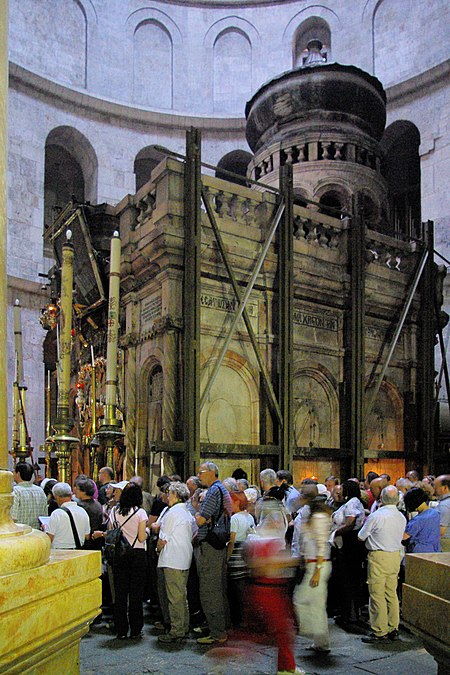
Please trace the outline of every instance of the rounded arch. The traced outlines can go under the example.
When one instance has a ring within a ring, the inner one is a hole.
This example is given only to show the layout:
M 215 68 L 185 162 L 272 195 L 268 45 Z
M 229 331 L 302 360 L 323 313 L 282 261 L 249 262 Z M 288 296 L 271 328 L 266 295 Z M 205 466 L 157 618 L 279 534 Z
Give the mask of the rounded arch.
M 73 127 L 67 126 L 60 126 L 51 130 L 46 139 L 45 147 L 54 146 L 58 146 L 62 148 L 73 157 L 80 167 L 82 172 L 85 185 L 85 198 L 92 203 L 96 203 L 97 199 L 98 167 L 98 162 L 96 153 L 91 143 L 83 134 Z
M 231 350 L 227 350 L 216 378 L 211 388 L 201 414 L 201 430 L 202 438 L 208 442 L 239 443 L 255 444 L 259 443 L 259 399 L 260 395 L 257 376 L 245 357 Z M 202 385 L 205 381 L 216 361 L 216 355 L 202 355 Z
M 217 165 L 216 177 L 241 185 L 246 185 L 247 168 L 253 156 L 248 152 L 243 150 L 234 150 L 229 152 L 220 159 Z M 224 172 L 229 171 L 241 177 L 234 176 L 230 176 Z
M 397 386 L 391 381 L 385 378 L 382 382 L 373 406 L 367 421 L 367 433 L 365 441 L 365 447 L 370 450 L 381 450 L 404 451 L 404 437 L 403 433 L 404 417 L 404 405 L 403 398 Z M 365 392 L 365 397 L 367 401 L 373 387 L 368 387 Z
M 388 184 L 389 209 L 391 217 L 390 231 L 397 235 L 409 237 L 419 237 L 421 224 L 421 174 L 419 148 L 421 140 L 419 131 L 414 124 L 406 120 L 398 120 L 387 127 L 384 133 L 380 144 L 383 155 L 382 172 Z
M 253 47 L 260 39 L 260 34 L 254 25 L 250 22 L 240 17 L 231 14 L 230 16 L 220 19 L 211 25 L 206 32 L 204 37 L 203 44 L 207 49 L 212 49 L 220 35 L 230 30 L 234 30 L 240 32 L 250 43 Z
M 372 229 L 379 229 L 381 216 L 381 206 L 378 198 L 369 189 L 365 188 L 358 192 L 358 200 L 359 214 L 367 226 Z
M 166 157 L 170 155 L 170 151 L 164 152 L 166 149 L 161 146 L 151 145 L 141 149 L 136 156 L 134 162 L 134 170 L 136 185 L 136 192 L 147 182 L 150 180 L 152 172 L 161 161 Z
M 329 25 L 323 18 L 315 16 L 311 16 L 298 27 L 294 34 L 292 45 L 292 67 L 295 68 L 303 65 L 309 53 L 308 45 L 311 40 L 319 40 L 322 44 L 320 51 L 324 61 L 331 61 L 331 31 Z
M 164 353 L 159 349 L 154 349 L 147 357 L 140 369 L 138 384 L 138 394 L 137 399 L 145 404 L 137 406 L 136 423 L 136 432 L 137 444 L 141 451 L 137 454 L 142 455 L 142 449 L 148 449 L 151 442 L 162 440 L 163 434 L 163 411 L 162 388 L 164 376 L 163 366 Z
M 141 8 L 131 13 L 126 20 L 126 30 L 129 36 L 133 36 L 140 25 L 149 22 L 154 22 L 160 26 L 169 34 L 172 44 L 177 47 L 182 44 L 182 33 L 176 22 L 167 13 L 155 8 Z
M 318 202 L 324 206 L 323 212 L 336 217 L 336 213 L 334 211 L 326 210 L 326 207 L 338 208 L 347 211 L 351 211 L 351 206 L 352 196 L 349 188 L 346 183 L 336 180 L 322 179 L 316 186 L 313 197 L 314 201 Z
M 337 392 L 337 382 L 331 373 L 321 363 L 303 361 L 296 364 L 294 368 L 294 433 L 296 445 L 302 447 L 339 447 L 339 400 Z
M 323 20 L 329 27 L 331 37 L 334 31 L 341 29 L 341 20 L 336 12 L 320 4 L 315 4 L 307 7 L 294 14 L 287 24 L 283 32 L 282 43 L 284 62 L 292 67 L 293 47 L 296 33 L 301 25 L 311 18 Z

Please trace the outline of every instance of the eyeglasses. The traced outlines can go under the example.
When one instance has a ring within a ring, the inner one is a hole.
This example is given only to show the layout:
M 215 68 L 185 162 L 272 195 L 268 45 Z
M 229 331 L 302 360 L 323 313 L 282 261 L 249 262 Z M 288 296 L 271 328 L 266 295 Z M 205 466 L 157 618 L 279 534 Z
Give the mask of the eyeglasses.
M 203 470 L 199 470 L 197 475 L 198 475 L 209 472 L 210 470 L 205 469 Z

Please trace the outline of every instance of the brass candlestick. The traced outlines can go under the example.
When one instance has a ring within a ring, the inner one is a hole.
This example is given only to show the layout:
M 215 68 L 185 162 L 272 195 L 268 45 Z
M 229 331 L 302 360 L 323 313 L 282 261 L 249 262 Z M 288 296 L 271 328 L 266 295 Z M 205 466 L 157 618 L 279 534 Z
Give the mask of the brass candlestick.
M 14 341 L 16 360 L 16 376 L 13 386 L 13 438 L 11 455 L 12 454 L 15 461 L 24 461 L 31 455 L 32 451 L 26 423 L 26 407 L 25 392 L 28 390 L 24 383 L 23 354 L 22 342 L 21 311 L 20 301 L 16 298 L 14 308 Z
M 57 412 L 55 427 L 58 433 L 51 439 L 56 447 L 56 453 L 58 460 L 59 480 L 63 482 L 70 482 L 70 464 L 71 444 L 78 442 L 78 438 L 69 435 L 73 425 L 73 421 L 69 415 L 70 374 L 71 366 L 71 346 L 72 310 L 73 269 L 74 247 L 70 241 L 72 233 L 68 229 L 66 235 L 67 239 L 62 248 L 61 295 L 60 309 L 59 352 L 60 363 L 58 364 L 59 370 Z
M 109 284 L 108 321 L 106 375 L 106 394 L 105 417 L 97 435 L 107 449 L 106 464 L 113 467 L 113 448 L 117 439 L 124 436 L 122 430 L 122 421 L 116 418 L 117 388 L 117 365 L 118 341 L 120 286 L 120 267 L 121 241 L 116 230 L 111 241 Z

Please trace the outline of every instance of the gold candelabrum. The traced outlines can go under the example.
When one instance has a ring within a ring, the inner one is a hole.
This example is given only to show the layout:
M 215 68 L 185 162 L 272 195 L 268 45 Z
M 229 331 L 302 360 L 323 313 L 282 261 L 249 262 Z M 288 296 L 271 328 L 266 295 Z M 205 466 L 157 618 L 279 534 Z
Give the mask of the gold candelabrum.
M 13 384 L 13 417 L 12 440 L 12 448 L 10 453 L 13 457 L 15 461 L 25 461 L 28 457 L 32 456 L 32 449 L 28 432 L 26 420 L 26 394 L 27 388 L 24 383 L 21 317 L 21 308 L 19 300 L 16 299 L 14 307 L 14 339 L 16 370 L 16 375 Z
M 58 434 L 46 440 L 53 443 L 56 448 L 56 454 L 58 461 L 59 480 L 63 482 L 70 482 L 71 477 L 70 460 L 72 444 L 77 443 L 80 439 L 69 435 L 74 421 L 70 418 L 69 409 L 71 357 L 72 304 L 74 247 L 70 240 L 72 235 L 71 231 L 67 230 L 66 234 L 67 240 L 62 247 L 61 296 L 60 304 L 58 364 L 58 384 L 57 417 L 54 427 Z
M 117 368 L 118 346 L 119 310 L 120 294 L 120 269 L 121 241 L 116 230 L 111 240 L 109 284 L 107 348 L 105 414 L 103 422 L 98 430 L 96 435 L 102 444 L 106 446 L 106 464 L 114 469 L 113 449 L 118 439 L 124 436 L 122 429 L 122 421 L 116 417 L 117 401 Z

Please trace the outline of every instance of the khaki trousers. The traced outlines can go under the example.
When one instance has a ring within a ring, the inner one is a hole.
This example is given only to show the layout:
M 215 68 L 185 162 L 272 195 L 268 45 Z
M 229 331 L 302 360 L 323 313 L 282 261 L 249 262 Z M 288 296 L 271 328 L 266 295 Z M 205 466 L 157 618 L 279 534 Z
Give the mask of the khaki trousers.
M 189 632 L 189 616 L 187 600 L 187 582 L 189 570 L 181 570 L 170 568 L 162 568 L 164 574 L 165 590 L 168 603 L 168 611 L 170 618 L 170 635 L 174 637 L 183 637 Z
M 397 585 L 401 559 L 401 551 L 389 552 L 376 550 L 368 552 L 368 576 L 367 580 L 370 597 L 369 604 L 369 619 L 373 633 L 378 636 L 384 636 L 399 628 L 399 603 L 397 595 Z

